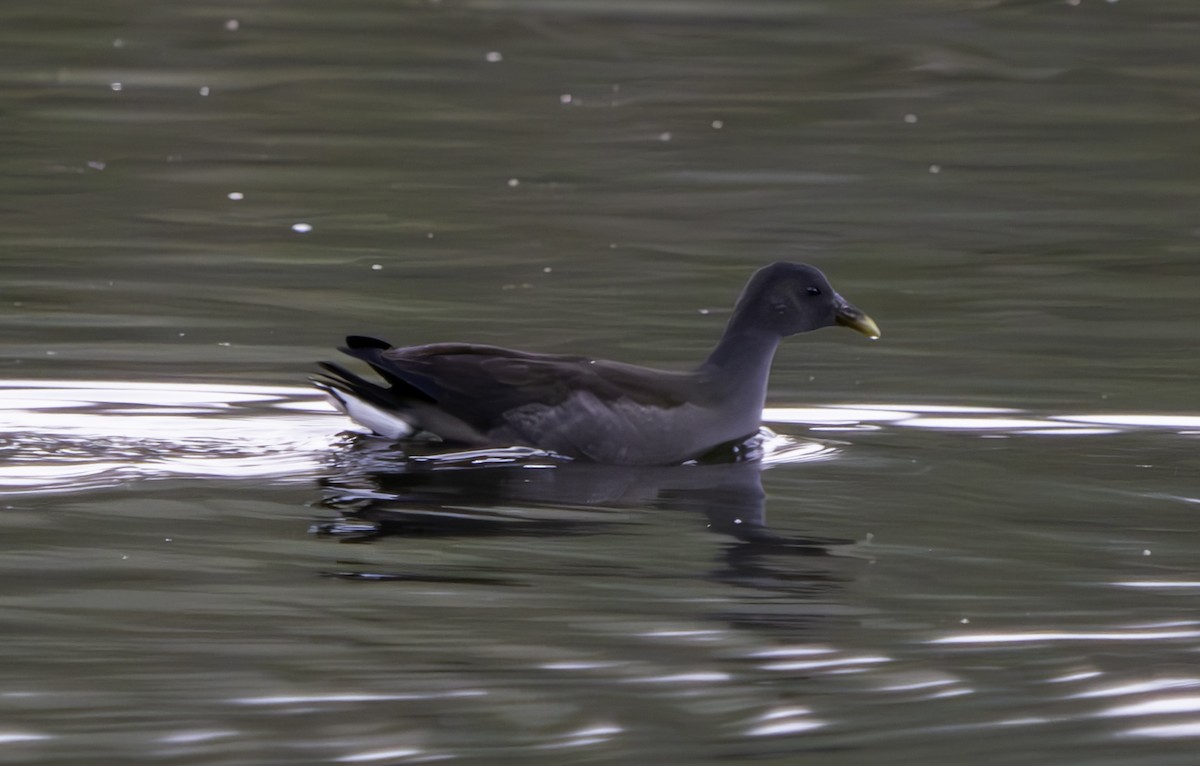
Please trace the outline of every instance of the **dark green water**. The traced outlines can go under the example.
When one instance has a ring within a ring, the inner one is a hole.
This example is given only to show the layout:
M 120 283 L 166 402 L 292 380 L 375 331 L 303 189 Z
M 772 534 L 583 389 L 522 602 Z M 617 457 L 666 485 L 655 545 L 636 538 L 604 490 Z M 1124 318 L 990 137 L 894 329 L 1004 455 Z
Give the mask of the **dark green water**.
M 276 2 L 209 4 L 11 0 L 0 7 L 0 731 L 0 761 L 25 764 L 568 763 L 937 763 L 1194 764 L 1200 740 L 1200 460 L 1200 344 L 1200 9 L 1190 2 L 768 2 Z M 637 470 L 460 460 L 408 465 L 386 446 L 353 435 L 303 382 L 347 332 L 374 332 L 401 344 L 460 339 L 683 368 L 708 352 L 744 279 L 758 265 L 781 258 L 815 263 L 884 329 L 879 343 L 833 329 L 789 340 L 777 355 L 767 420 L 778 434 L 766 464 Z

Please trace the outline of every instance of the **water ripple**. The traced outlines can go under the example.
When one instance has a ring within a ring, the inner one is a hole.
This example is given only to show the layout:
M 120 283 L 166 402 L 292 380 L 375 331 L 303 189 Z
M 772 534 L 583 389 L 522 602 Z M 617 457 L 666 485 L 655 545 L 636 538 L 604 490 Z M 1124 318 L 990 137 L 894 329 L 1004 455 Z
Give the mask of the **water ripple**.
M 323 466 L 323 457 L 339 440 L 319 396 L 300 388 L 198 384 L 111 382 L 100 383 L 0 381 L 0 454 L 6 462 L 0 469 L 0 492 L 67 491 L 119 485 L 131 480 L 172 476 L 264 477 L 280 482 L 309 478 Z
M 71 491 L 94 487 L 117 486 L 132 480 L 172 476 L 245 478 L 259 477 L 273 481 L 302 481 L 322 473 L 329 456 L 347 438 L 344 429 L 352 424 L 331 412 L 318 393 L 305 387 L 237 386 L 194 383 L 35 381 L 0 381 L 0 458 L 0 492 Z M 1103 435 L 1150 429 L 1193 435 L 1200 426 L 1199 416 L 1176 414 L 1063 414 L 1037 415 L 1010 408 L 863 403 L 810 407 L 768 408 L 763 415 L 768 424 L 804 425 L 811 432 L 866 432 L 889 428 L 934 429 L 983 436 Z M 827 442 L 778 433 L 765 427 L 749 453 L 766 466 L 836 459 L 844 448 Z M 436 468 L 477 467 L 512 464 L 533 468 L 554 468 L 563 459 L 537 450 L 519 447 L 409 456 Z M 1122 583 L 1123 587 L 1192 587 L 1188 585 Z

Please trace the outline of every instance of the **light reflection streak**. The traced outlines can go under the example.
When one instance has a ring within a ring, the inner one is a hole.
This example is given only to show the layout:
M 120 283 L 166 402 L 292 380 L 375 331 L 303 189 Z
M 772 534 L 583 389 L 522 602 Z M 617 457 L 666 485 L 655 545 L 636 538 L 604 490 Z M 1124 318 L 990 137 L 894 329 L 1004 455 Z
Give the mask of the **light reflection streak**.
M 699 671 L 696 672 L 657 676 L 650 676 L 628 679 L 627 682 L 638 683 L 653 683 L 657 684 L 726 682 L 731 680 L 732 676 L 728 673 L 713 671 Z
M 236 736 L 237 732 L 228 730 L 218 730 L 214 731 L 201 731 L 183 732 L 171 735 L 167 735 L 160 738 L 159 742 L 166 744 L 194 744 L 211 741 L 232 736 Z
M 958 681 L 948 678 L 935 678 L 935 679 L 905 682 L 900 682 L 884 686 L 878 687 L 878 691 L 906 691 L 923 690 L 943 687 L 955 684 Z
M 701 640 L 715 640 L 724 636 L 726 632 L 714 629 L 676 630 L 663 629 L 645 632 L 638 634 L 644 637 L 655 638 L 689 638 Z
M 581 747 L 605 743 L 609 741 L 616 735 L 624 731 L 621 727 L 613 724 L 600 724 L 579 729 L 568 733 L 562 736 L 561 740 L 539 745 L 537 749 L 549 750 Z
M 424 751 L 416 748 L 401 748 L 370 751 L 343 756 L 336 759 L 337 762 L 346 763 L 357 763 L 377 761 L 393 761 L 397 759 L 411 758 L 415 756 L 422 755 Z
M 229 701 L 233 704 L 254 706 L 333 703 L 351 703 L 393 701 L 419 701 L 435 699 L 479 697 L 486 696 L 486 692 L 482 690 L 455 690 L 457 691 L 431 693 L 379 694 L 335 694 L 313 695 L 288 695 L 236 698 Z
M 539 666 L 543 669 L 550 670 L 570 671 L 573 670 L 595 670 L 608 669 L 621 666 L 628 663 L 621 661 L 563 661 L 557 662 L 545 663 Z
M 767 663 L 761 666 L 764 670 L 781 671 L 812 670 L 870 664 L 878 664 L 890 662 L 890 658 L 879 656 L 863 656 L 861 657 L 848 657 L 826 660 L 802 660 L 782 662 Z
M 1102 687 L 1071 695 L 1071 698 L 1092 698 L 1129 695 L 1171 689 L 1187 688 L 1200 686 L 1200 679 L 1192 678 L 1170 678 L 1124 684 L 1112 686 Z
M 828 726 L 826 722 L 810 718 L 811 712 L 807 707 L 790 707 L 771 710 L 765 713 L 758 718 L 759 723 L 749 728 L 745 732 L 747 736 L 776 736 L 803 733 Z
M 780 647 L 769 649 L 755 651 L 749 654 L 748 657 L 759 658 L 767 658 L 800 656 L 821 655 L 831 654 L 835 652 L 833 648 L 821 646 L 798 646 L 794 647 Z
M 1200 737 L 1200 721 L 1192 722 L 1141 727 L 1127 730 L 1121 733 L 1127 736 L 1143 737 L 1166 738 Z
M 1086 423 L 1135 427 L 1166 428 L 1179 428 L 1183 429 L 1200 428 L 1200 416 L 1193 416 L 1166 414 L 1155 415 L 1143 414 L 1106 414 L 1104 415 L 1070 415 L 1052 416 L 1057 420 Z
M 1055 641 L 1132 641 L 1163 640 L 1200 637 L 1200 630 L 1164 630 L 1160 631 L 1098 632 L 1050 631 L 1005 634 L 999 633 L 950 636 L 929 640 L 930 644 L 961 645 L 1007 643 L 1025 643 Z
M 1048 679 L 1049 683 L 1067 683 L 1099 677 L 1104 674 L 1100 671 L 1080 671 Z
M 25 742 L 41 741 L 53 739 L 53 737 L 46 735 L 23 732 L 0 732 L 0 744 L 7 744 Z
M 869 404 L 836 404 L 823 407 L 784 407 L 766 408 L 763 419 L 769 423 L 785 423 L 811 426 L 815 430 L 836 427 L 840 430 L 878 430 L 881 422 L 893 427 L 915 428 L 982 433 L 1006 432 L 1042 436 L 1077 435 L 1108 435 L 1134 430 L 1170 430 L 1179 433 L 1189 433 L 1200 426 L 1200 416 L 1179 414 L 1048 415 L 1041 416 L 1015 409 L 943 405 Z
M 974 693 L 972 689 L 959 688 L 936 691 L 926 697 L 929 699 L 939 699 L 968 695 Z
M 1113 707 L 1103 711 L 1099 714 L 1106 717 L 1157 715 L 1200 712 L 1200 696 L 1178 696 L 1167 697 Z
M 825 723 L 819 721 L 803 720 L 786 720 L 762 724 L 751 728 L 746 733 L 750 736 L 770 736 L 802 733 L 824 727 Z

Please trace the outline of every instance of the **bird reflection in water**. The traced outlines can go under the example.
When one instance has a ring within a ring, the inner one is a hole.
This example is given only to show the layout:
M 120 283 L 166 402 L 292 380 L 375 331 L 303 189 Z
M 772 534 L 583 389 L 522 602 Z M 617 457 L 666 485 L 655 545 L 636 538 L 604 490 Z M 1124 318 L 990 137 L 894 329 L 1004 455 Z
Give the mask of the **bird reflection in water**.
M 338 513 L 338 518 L 317 523 L 312 531 L 351 543 L 365 543 L 388 537 L 544 536 L 557 537 L 598 534 L 635 522 L 638 513 L 688 513 L 712 532 L 733 538 L 723 549 L 711 578 L 756 589 L 794 593 L 821 590 L 850 578 L 831 559 L 849 563 L 845 557 L 829 554 L 851 550 L 856 541 L 848 539 L 788 536 L 775 533 L 766 526 L 760 438 L 753 439 L 685 466 L 631 467 L 569 461 L 526 448 L 419 454 L 420 443 L 395 444 L 368 437 L 355 437 L 347 449 L 336 453 L 336 475 L 323 481 L 326 496 L 320 505 Z M 514 584 L 501 577 L 461 578 L 409 572 L 335 571 L 328 575 L 349 579 L 496 584 Z M 825 566 L 785 571 L 773 563 L 782 560 L 825 558 Z

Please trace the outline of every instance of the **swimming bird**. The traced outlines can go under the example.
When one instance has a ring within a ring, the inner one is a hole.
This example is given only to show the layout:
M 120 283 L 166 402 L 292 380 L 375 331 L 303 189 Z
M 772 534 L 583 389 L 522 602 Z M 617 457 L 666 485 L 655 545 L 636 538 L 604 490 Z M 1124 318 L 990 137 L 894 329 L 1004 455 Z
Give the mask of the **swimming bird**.
M 425 431 L 449 443 L 475 447 L 524 445 L 576 459 L 619 465 L 661 465 L 681 463 L 755 435 L 760 430 L 770 368 L 776 350 L 783 337 L 836 325 L 848 327 L 874 339 L 881 333 L 873 320 L 834 291 L 825 276 L 813 266 L 780 261 L 757 270 L 748 281 L 715 348 L 700 365 L 688 372 L 666 371 L 582 356 L 533 353 L 487 345 L 448 343 L 401 347 L 367 336 L 349 336 L 340 351 L 367 363 L 388 385 L 377 384 L 330 362 L 319 363 L 326 374 L 313 379 L 337 409 L 383 437 L 399 440 Z

